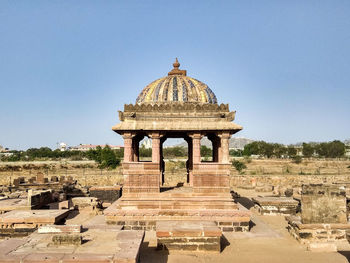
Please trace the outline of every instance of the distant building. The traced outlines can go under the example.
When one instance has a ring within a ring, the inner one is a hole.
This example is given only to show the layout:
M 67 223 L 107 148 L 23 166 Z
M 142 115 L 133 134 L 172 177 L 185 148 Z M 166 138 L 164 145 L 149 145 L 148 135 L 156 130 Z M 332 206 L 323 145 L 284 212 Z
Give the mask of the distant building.
M 9 151 L 9 149 L 4 147 L 1 145 L 0 146 L 0 153 L 5 153 Z
M 63 142 L 59 143 L 58 144 L 58 149 L 61 151 L 66 151 L 67 149 L 67 144 Z
M 146 139 L 142 142 L 141 147 L 143 147 L 147 149 L 148 149 L 152 148 L 152 144 L 151 140 L 147 138 L 148 139 Z
M 84 144 L 79 144 L 81 145 L 70 147 L 69 150 L 72 151 L 89 151 L 90 149 L 92 150 L 96 150 L 96 149 L 99 145 L 102 149 L 103 148 L 107 145 L 100 145 Z M 108 145 L 112 150 L 118 150 L 124 148 L 124 146 Z

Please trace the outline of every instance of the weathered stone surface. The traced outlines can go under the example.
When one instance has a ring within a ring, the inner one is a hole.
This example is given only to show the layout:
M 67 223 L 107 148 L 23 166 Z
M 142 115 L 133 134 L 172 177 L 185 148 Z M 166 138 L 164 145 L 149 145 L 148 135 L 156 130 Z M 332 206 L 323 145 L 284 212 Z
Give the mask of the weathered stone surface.
M 81 225 L 47 225 L 43 226 L 40 226 L 38 229 L 38 233 L 44 234 L 51 233 L 81 233 L 81 229 L 82 229 Z
M 307 250 L 314 252 L 337 252 L 337 248 L 336 244 L 332 243 L 311 243 L 307 246 Z
M 122 231 L 112 232 L 108 230 L 98 229 L 92 229 L 85 232 L 80 235 L 69 235 L 41 234 L 35 233 L 23 240 L 11 239 L 0 241 L 0 262 L 77 262 L 134 262 L 138 262 L 140 246 L 143 240 L 144 235 L 144 231 Z M 79 242 L 82 239 L 88 242 Z
M 0 215 L 0 236 L 7 237 L 5 236 L 15 237 L 24 236 L 36 230 L 41 225 L 53 224 L 57 223 L 61 221 L 68 216 L 68 211 L 62 210 L 28 210 L 24 211 L 16 210 Z
M 252 198 L 252 199 L 255 204 L 256 209 L 258 210 L 260 214 L 265 215 L 295 215 L 298 209 L 299 203 L 299 202 L 290 197 L 263 197 L 259 196 L 259 197 Z
M 89 189 L 89 193 L 91 197 L 95 197 L 104 202 L 112 203 L 120 198 L 121 194 L 121 187 L 119 186 L 103 186 L 99 187 L 92 187 Z
M 304 224 L 315 223 L 340 223 L 347 224 L 346 194 L 345 187 L 337 185 L 335 185 L 309 184 L 311 185 L 302 185 L 301 208 L 301 219 Z
M 156 231 L 157 239 L 157 243 L 159 248 L 165 248 L 171 251 L 174 250 L 179 251 L 207 251 L 220 252 L 220 243 L 222 232 L 215 222 L 183 221 L 164 221 L 160 222 L 157 222 Z
M 73 234 L 57 234 L 52 237 L 52 241 L 54 245 L 81 245 L 82 241 L 82 237 L 81 235 Z

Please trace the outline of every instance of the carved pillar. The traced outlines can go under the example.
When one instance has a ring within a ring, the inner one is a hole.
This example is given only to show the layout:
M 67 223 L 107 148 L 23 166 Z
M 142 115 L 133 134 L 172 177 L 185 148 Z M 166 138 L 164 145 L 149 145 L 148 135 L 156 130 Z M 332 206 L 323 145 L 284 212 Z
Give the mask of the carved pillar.
M 160 148 L 161 144 L 160 142 L 161 136 L 159 133 L 155 132 L 156 133 L 151 133 L 150 136 L 152 140 L 152 162 L 159 163 L 160 163 L 160 156 L 161 152 Z
M 193 133 L 188 135 L 192 138 L 192 151 L 190 152 L 192 159 L 190 163 L 193 168 L 193 164 L 199 163 L 201 162 L 200 143 L 202 136 L 200 133 Z M 190 186 L 193 186 L 193 170 L 191 170 L 189 174 L 189 182 Z
M 134 134 L 132 133 L 124 133 L 122 136 L 124 140 L 124 162 L 132 162 L 133 160 L 134 155 L 133 150 L 133 140 Z
M 190 135 L 189 135 L 192 139 L 192 157 L 193 163 L 199 163 L 201 162 L 200 143 L 202 136 L 200 133 L 194 133 Z
M 220 155 L 220 160 L 218 160 L 222 163 L 228 163 L 230 162 L 229 153 L 229 140 L 231 136 L 232 135 L 228 132 L 222 132 L 222 133 L 217 136 L 219 136 L 221 140 L 220 141 L 221 148 Z
M 163 181 L 161 169 L 161 137 L 162 137 L 160 133 L 158 132 L 154 132 L 149 134 L 149 138 L 150 136 L 152 140 L 152 163 L 158 163 L 159 165 L 159 177 L 158 182 L 159 180 L 159 185 L 163 185 Z

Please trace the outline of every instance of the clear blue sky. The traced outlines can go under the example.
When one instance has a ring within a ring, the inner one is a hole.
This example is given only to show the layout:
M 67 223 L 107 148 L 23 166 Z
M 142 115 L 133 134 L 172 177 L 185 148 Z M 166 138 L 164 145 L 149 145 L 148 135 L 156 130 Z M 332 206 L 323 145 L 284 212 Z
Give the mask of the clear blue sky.
M 188 75 L 204 82 L 216 93 L 219 103 L 230 103 L 230 110 L 237 110 L 236 122 L 244 126 L 244 130 L 234 136 L 284 143 L 294 143 L 302 141 L 325 141 L 350 138 L 350 1 L 143 1 L 8 1 L 0 0 L 0 145 L 16 149 L 44 146 L 55 147 L 56 143 L 62 141 L 74 146 L 80 143 L 104 144 L 122 144 L 122 138 L 110 130 L 119 121 L 117 111 L 122 110 L 124 103 L 133 103 L 141 90 L 150 82 L 165 75 L 171 69 L 174 58 L 178 56 L 182 69 L 188 70 Z

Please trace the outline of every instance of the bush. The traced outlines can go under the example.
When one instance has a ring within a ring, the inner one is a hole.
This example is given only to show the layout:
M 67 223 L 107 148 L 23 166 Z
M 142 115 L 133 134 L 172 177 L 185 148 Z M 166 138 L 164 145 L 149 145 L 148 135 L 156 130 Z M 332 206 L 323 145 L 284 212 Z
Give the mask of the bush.
M 298 164 L 300 164 L 302 161 L 302 157 L 300 156 L 297 156 L 293 157 L 293 163 Z
M 239 173 L 240 173 L 245 169 L 248 167 L 242 162 L 238 160 L 234 160 L 233 159 L 232 164 Z

